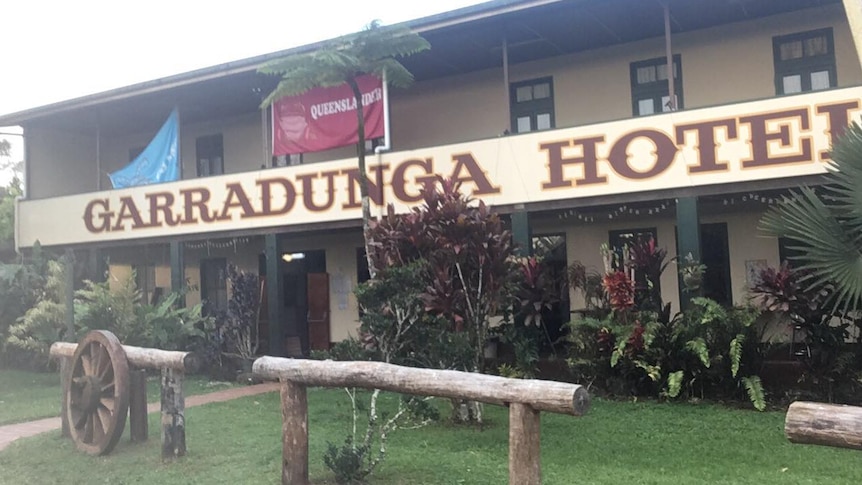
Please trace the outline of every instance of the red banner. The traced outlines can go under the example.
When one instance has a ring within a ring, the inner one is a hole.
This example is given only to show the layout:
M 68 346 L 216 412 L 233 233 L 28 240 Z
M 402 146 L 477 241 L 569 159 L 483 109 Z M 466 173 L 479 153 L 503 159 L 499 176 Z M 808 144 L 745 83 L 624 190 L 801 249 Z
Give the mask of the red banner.
M 273 156 L 314 152 L 354 144 L 358 142 L 358 129 L 355 97 L 350 87 L 346 83 L 340 86 L 331 88 L 315 88 L 301 95 L 281 98 L 273 104 Z M 383 88 L 381 79 L 368 75 L 357 78 L 357 83 L 361 91 L 364 111 L 366 139 L 381 138 L 384 134 Z

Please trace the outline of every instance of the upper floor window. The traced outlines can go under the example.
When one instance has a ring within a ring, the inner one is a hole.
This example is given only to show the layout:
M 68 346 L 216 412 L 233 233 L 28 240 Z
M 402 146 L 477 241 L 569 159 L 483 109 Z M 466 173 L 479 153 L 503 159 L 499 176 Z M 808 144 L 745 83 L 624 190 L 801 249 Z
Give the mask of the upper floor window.
M 667 61 L 665 57 L 651 59 L 630 63 L 630 70 L 633 111 L 633 116 L 641 116 L 670 111 L 683 108 L 683 97 L 681 59 L 681 55 L 673 55 L 673 70 L 675 102 L 672 106 L 670 101 L 668 79 Z
M 554 105 L 553 82 L 551 77 L 543 78 L 510 84 L 510 93 L 511 125 L 515 133 L 523 133 L 554 128 L 555 124 L 554 113 Z
M 272 158 L 272 167 L 281 167 L 299 165 L 303 164 L 303 156 L 300 152 L 299 154 L 290 154 L 274 156 Z
M 222 134 L 204 136 L 196 138 L 196 145 L 197 175 L 200 177 L 214 175 L 219 175 L 224 173 L 223 148 L 223 139 Z
M 836 86 L 836 64 L 834 52 L 834 44 L 832 28 L 818 30 L 776 37 L 773 37 L 774 62 L 776 94 L 790 94 L 832 88 Z

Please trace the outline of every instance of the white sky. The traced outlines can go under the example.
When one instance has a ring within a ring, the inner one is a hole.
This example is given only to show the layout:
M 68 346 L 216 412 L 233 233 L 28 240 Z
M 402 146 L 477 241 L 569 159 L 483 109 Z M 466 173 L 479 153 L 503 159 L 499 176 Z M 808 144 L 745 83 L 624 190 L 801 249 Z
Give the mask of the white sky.
M 150 0 L 142 1 L 102 0 L 11 0 L 2 4 L 0 27 L 0 114 L 6 114 L 183 72 L 314 42 L 359 30 L 374 19 L 391 24 L 483 2 L 476 0 L 279 0 Z M 22 159 L 21 137 L 0 135 L 13 143 L 12 159 Z M 8 183 L 8 174 L 0 174 L 0 186 Z M 21 132 L 15 128 L 0 128 L 0 132 Z

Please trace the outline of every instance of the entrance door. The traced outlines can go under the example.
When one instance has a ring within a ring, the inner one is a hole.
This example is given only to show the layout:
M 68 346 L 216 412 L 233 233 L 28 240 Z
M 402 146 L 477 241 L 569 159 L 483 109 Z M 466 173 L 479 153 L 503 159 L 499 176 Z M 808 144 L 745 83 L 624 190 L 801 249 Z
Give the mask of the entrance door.
M 704 296 L 725 305 L 732 305 L 732 297 L 730 273 L 727 223 L 712 223 L 710 224 L 701 224 L 701 262 L 707 267 L 702 286 Z
M 307 273 L 307 317 L 309 346 L 311 350 L 328 350 L 330 346 L 329 281 L 327 273 Z

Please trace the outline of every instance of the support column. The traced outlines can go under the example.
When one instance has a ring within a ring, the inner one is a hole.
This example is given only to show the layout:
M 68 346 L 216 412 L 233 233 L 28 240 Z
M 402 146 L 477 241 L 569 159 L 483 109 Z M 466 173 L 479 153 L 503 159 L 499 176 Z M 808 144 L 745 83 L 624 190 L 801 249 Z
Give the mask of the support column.
M 687 258 L 690 254 L 694 263 L 700 263 L 701 259 L 700 248 L 700 229 L 697 197 L 686 197 L 677 199 L 676 203 L 677 233 L 677 245 L 679 260 L 679 264 L 683 265 L 687 263 Z M 683 285 L 680 279 L 680 302 L 681 308 L 685 308 L 692 297 L 698 295 L 687 294 L 683 292 Z
M 527 257 L 532 255 L 532 241 L 531 230 L 529 224 L 529 213 L 521 206 L 516 208 L 511 215 L 512 234 L 513 240 L 517 247 L 515 251 L 517 255 Z
M 170 249 L 171 277 L 171 290 L 174 292 L 182 292 L 185 287 L 185 274 L 184 251 L 184 244 L 181 242 L 170 242 Z M 181 297 L 181 300 L 177 303 L 181 306 L 185 306 L 185 299 Z
M 278 245 L 278 236 L 274 234 L 266 234 L 265 239 L 266 279 L 267 302 L 268 306 L 269 354 L 275 356 L 284 356 L 284 339 L 282 293 L 282 272 L 281 257 Z
M 105 281 L 107 269 L 101 250 L 97 249 L 90 249 L 87 254 L 87 277 L 92 281 L 97 282 L 101 282 Z

